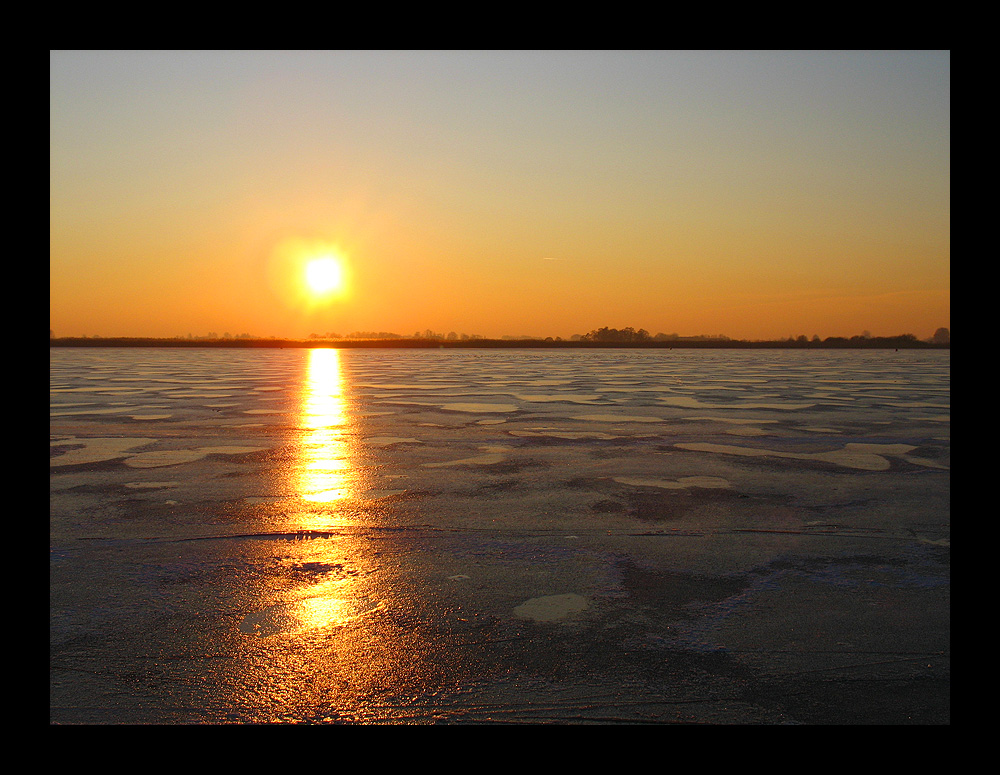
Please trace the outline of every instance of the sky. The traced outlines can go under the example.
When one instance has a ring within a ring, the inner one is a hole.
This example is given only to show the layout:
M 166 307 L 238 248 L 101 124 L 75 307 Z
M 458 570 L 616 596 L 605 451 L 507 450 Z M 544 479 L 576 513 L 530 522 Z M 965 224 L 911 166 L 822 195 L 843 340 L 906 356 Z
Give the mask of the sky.
M 56 336 L 187 337 L 211 333 L 299 339 L 315 334 L 372 331 L 567 338 L 606 326 L 685 336 L 722 334 L 737 339 L 913 334 L 921 339 L 950 324 L 950 52 L 934 51 L 194 51 L 50 51 L 50 327 Z M 325 292 L 310 291 L 304 280 L 309 259 L 324 256 L 336 260 L 341 282 Z

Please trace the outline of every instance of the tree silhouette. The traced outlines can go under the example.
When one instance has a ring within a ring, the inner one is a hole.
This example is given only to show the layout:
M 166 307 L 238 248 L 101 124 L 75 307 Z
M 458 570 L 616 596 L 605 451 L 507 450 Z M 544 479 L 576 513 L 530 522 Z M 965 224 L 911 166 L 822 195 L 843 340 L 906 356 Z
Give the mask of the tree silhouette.
M 627 327 L 621 330 L 607 327 L 603 327 L 591 331 L 580 338 L 586 341 L 603 342 L 623 342 L 632 343 L 650 341 L 652 338 L 648 331 L 641 329 L 637 331 L 631 327 Z

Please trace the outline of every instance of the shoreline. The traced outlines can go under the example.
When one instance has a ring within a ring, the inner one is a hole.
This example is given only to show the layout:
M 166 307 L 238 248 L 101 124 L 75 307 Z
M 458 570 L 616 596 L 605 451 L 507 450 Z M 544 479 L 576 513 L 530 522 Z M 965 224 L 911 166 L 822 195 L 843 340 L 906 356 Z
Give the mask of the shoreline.
M 73 347 L 110 347 L 117 348 L 140 347 L 207 348 L 312 348 L 443 349 L 608 349 L 785 349 L 808 350 L 851 349 L 865 350 L 878 349 L 917 349 L 950 350 L 950 344 L 932 343 L 903 337 L 875 337 L 863 340 L 858 339 L 834 338 L 816 342 L 724 340 L 679 340 L 636 342 L 615 342 L 539 339 L 479 339 L 457 340 L 417 339 L 328 340 L 253 339 L 193 339 L 126 337 L 106 337 L 102 338 L 70 337 L 50 339 L 50 348 Z

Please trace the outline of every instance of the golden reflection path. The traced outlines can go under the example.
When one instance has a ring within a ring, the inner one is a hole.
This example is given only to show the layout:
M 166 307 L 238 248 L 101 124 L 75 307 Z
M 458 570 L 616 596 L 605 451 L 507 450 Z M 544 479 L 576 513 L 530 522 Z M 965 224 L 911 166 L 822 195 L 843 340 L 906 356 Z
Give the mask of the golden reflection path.
M 350 450 L 346 439 L 349 421 L 347 413 L 340 351 L 335 349 L 309 349 L 305 384 L 302 398 L 301 423 L 303 429 L 298 474 L 297 490 L 303 500 L 316 504 L 335 504 L 351 495 L 354 478 L 350 463 Z M 305 528 L 329 527 L 329 522 L 321 524 L 304 525 Z M 324 516 L 329 517 L 328 510 L 324 510 Z
M 350 526 L 350 506 L 357 493 L 357 473 L 352 464 L 352 452 L 350 418 L 340 350 L 317 348 L 309 350 L 301 399 L 300 420 L 301 434 L 293 484 L 303 506 L 294 516 L 294 529 L 298 531 L 323 531 Z M 330 569 L 328 573 L 320 573 L 310 582 L 289 591 L 290 600 L 278 607 L 286 631 L 301 633 L 345 624 L 370 611 L 373 606 L 358 585 L 364 558 L 357 555 L 355 544 L 349 533 L 300 542 L 297 557 L 299 567 Z
M 390 606 L 391 581 L 386 578 L 383 563 L 373 551 L 370 530 L 359 496 L 366 477 L 361 468 L 349 374 L 342 351 L 318 348 L 305 351 L 296 426 L 295 454 L 284 476 L 292 495 L 286 502 L 284 540 L 261 541 L 254 548 L 263 583 L 249 588 L 249 610 L 238 626 L 239 652 L 245 660 L 245 669 L 225 674 L 222 680 L 229 684 L 219 702 L 238 709 L 241 720 L 270 722 L 319 718 L 331 711 L 335 717 L 371 717 L 370 699 L 394 676 L 411 669 L 412 655 L 394 631 L 386 635 L 386 619 L 379 614 Z

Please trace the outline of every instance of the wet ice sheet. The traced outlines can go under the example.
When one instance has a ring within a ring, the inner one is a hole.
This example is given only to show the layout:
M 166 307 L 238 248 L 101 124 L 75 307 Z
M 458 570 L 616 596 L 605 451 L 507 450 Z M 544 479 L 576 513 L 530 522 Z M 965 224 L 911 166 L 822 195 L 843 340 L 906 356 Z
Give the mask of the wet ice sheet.
M 173 705 L 270 721 L 292 694 L 308 705 L 372 712 L 364 699 L 391 691 L 410 709 L 424 693 L 406 682 L 428 663 L 426 696 L 443 696 L 432 676 L 446 654 L 455 655 L 444 680 L 465 695 L 492 675 L 487 694 L 514 703 L 534 686 L 551 708 L 560 705 L 543 688 L 565 684 L 567 665 L 580 664 L 585 678 L 631 688 L 649 686 L 654 705 L 681 686 L 703 686 L 704 673 L 657 682 L 656 671 L 703 656 L 738 675 L 838 670 L 868 659 L 886 664 L 893 649 L 937 657 L 946 577 L 933 559 L 949 548 L 949 361 L 947 352 L 615 351 L 339 351 L 318 355 L 305 350 L 56 350 L 51 351 L 50 473 L 54 653 L 74 702 L 114 718 L 127 707 L 161 721 Z M 526 673 L 516 654 L 547 654 L 553 673 Z M 92 671 L 90 665 L 120 646 L 107 670 Z M 920 610 L 918 626 L 887 613 Z M 83 691 L 80 680 L 114 684 Z M 163 675 L 182 668 L 190 671 L 171 683 Z M 454 633 L 454 653 L 439 639 Z

